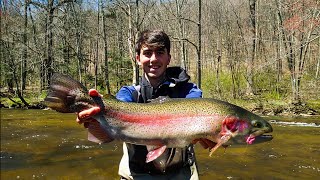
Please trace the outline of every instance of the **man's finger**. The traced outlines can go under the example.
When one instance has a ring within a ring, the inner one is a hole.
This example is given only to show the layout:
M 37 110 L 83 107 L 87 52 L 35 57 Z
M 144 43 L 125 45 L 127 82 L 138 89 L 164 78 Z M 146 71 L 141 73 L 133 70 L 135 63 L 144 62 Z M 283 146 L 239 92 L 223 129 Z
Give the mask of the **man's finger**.
M 80 112 L 79 111 L 78 118 L 81 119 L 85 119 L 93 116 L 100 112 L 100 107 L 92 107 L 92 108 L 84 110 Z
M 100 95 L 99 92 L 95 89 L 90 89 L 89 92 L 88 92 L 91 97 L 102 97 L 101 93 Z

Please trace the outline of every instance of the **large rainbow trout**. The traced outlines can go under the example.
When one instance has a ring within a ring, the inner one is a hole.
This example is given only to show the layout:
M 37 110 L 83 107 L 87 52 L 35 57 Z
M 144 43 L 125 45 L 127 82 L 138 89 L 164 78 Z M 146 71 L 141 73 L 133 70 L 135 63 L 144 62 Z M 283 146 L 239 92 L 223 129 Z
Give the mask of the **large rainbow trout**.
M 219 147 L 223 145 L 234 144 L 250 144 L 260 142 L 268 141 L 272 139 L 272 135 L 263 135 L 273 131 L 271 125 L 259 116 L 252 113 L 238 106 L 219 100 L 206 98 L 192 99 L 172 99 L 163 97 L 146 104 L 122 102 L 110 97 L 104 98 L 104 102 L 100 97 L 90 97 L 87 90 L 82 84 L 68 76 L 56 73 L 52 77 L 48 94 L 44 101 L 47 106 L 59 112 L 65 113 L 78 112 L 96 106 L 100 106 L 101 112 L 94 117 L 100 124 L 110 138 L 130 143 L 142 145 L 152 146 L 147 156 L 147 162 L 154 160 L 163 153 L 166 148 L 173 147 L 184 147 L 198 140 L 207 140 L 214 143 L 214 146 L 210 147 L 211 151 L 210 155 Z

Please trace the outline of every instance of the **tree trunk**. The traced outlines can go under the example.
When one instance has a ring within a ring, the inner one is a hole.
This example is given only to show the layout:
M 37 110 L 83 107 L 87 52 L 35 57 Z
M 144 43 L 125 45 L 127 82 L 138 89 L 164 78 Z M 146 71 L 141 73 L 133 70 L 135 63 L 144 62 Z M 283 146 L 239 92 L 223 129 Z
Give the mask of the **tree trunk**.
M 222 56 L 221 50 L 220 48 L 219 50 L 220 46 L 217 46 L 217 56 L 216 71 L 216 90 L 218 93 L 218 97 L 221 98 L 221 91 L 222 93 L 221 89 L 220 80 L 221 62 Z M 217 42 L 218 45 L 221 42 Z
M 79 14 L 75 9 L 75 7 L 73 3 L 71 5 L 71 9 L 73 21 L 73 24 L 76 28 L 75 38 L 76 42 L 76 47 L 77 65 L 77 69 L 78 79 L 81 84 L 83 80 L 82 76 L 83 70 L 84 72 L 83 67 L 85 66 L 83 63 L 84 60 L 82 51 L 83 47 L 83 40 L 82 36 L 83 32 L 83 23 L 81 22 L 81 18 L 77 17 L 81 14 L 80 13 L 82 13 L 81 4 L 79 4 L 80 8 L 80 12 Z
M 176 0 L 176 13 L 178 25 L 179 31 L 178 30 L 179 35 L 180 53 L 180 64 L 181 68 L 186 69 L 187 69 L 186 62 L 185 45 L 185 41 L 182 39 L 185 39 L 184 25 L 184 21 L 182 19 L 181 8 L 183 5 L 183 1 L 180 5 L 179 0 Z
M 257 0 L 249 0 L 250 17 L 250 21 L 252 26 L 251 30 L 252 34 L 252 39 L 251 54 L 251 58 L 248 58 L 247 79 L 247 93 L 248 95 L 252 95 L 254 91 L 253 88 L 254 85 L 253 74 L 254 63 L 256 60 L 257 42 L 256 44 L 257 36 L 257 16 L 256 12 L 257 4 Z
M 100 10 L 101 6 L 99 2 L 101 1 L 98 1 L 98 10 L 97 23 L 97 27 L 96 44 L 96 53 L 94 67 L 94 86 L 96 90 L 97 88 L 98 76 L 98 72 L 99 56 L 99 43 L 100 27 Z
M 102 11 L 103 25 L 103 29 L 104 45 L 104 66 L 105 72 L 104 70 L 106 87 L 106 92 L 107 94 L 111 94 L 111 92 L 109 80 L 109 76 L 108 59 L 108 46 L 107 31 L 106 14 L 106 7 L 102 6 Z
M 280 93 L 279 85 L 282 79 L 282 48 L 283 44 L 282 39 L 283 41 L 281 30 L 281 23 L 279 17 L 279 16 L 275 18 L 275 21 L 277 21 L 277 26 L 275 30 L 273 31 L 275 31 L 277 35 L 276 40 L 277 38 L 276 47 L 276 53 L 277 63 L 276 67 L 277 73 L 276 90 L 276 92 Z
M 23 91 L 25 90 L 26 86 L 27 67 L 27 34 L 28 18 L 27 14 L 28 10 L 28 1 L 30 0 L 25 0 L 24 11 L 24 25 L 23 42 L 23 52 L 21 68 L 21 94 L 23 97 Z
M 54 11 L 55 7 L 53 6 L 54 4 L 54 0 L 49 0 L 48 3 L 47 10 L 48 8 L 47 21 L 47 54 L 45 66 L 46 69 L 45 74 L 47 84 L 49 87 L 51 77 L 53 73 L 53 23 Z
M 320 38 L 318 38 L 318 56 L 317 60 L 316 73 L 316 79 L 320 78 L 319 77 L 320 67 Z
M 198 42 L 197 55 L 198 59 L 197 64 L 197 84 L 200 89 L 201 87 L 201 67 L 202 69 L 201 62 L 201 34 L 202 36 L 201 31 L 201 14 L 202 16 L 201 9 L 201 4 L 202 6 L 201 0 L 198 0 Z
M 132 84 L 134 85 L 138 84 L 139 80 L 139 70 L 137 62 L 135 56 L 135 43 L 137 35 L 140 32 L 134 32 L 133 26 L 133 22 L 132 17 L 133 16 L 131 12 L 131 6 L 132 5 L 128 4 L 128 11 L 129 25 L 128 40 L 128 44 L 130 57 L 132 65 L 133 73 Z M 136 0 L 136 3 L 137 7 L 136 7 L 138 10 L 138 0 Z M 137 15 L 136 18 L 138 18 Z

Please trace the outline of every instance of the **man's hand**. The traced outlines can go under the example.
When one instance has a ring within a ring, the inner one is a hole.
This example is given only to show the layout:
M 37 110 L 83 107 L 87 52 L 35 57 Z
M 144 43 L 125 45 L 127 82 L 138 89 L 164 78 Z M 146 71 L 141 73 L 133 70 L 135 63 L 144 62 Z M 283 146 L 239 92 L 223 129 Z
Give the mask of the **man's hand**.
M 93 118 L 92 117 L 97 114 L 101 111 L 100 107 L 93 107 L 79 112 L 76 120 L 79 124 L 83 124 L 86 129 L 87 127 L 88 131 L 88 140 L 94 142 L 98 143 L 109 142 L 113 140 L 113 138 L 109 136 L 105 129 L 104 129 L 101 127 L 99 122 Z M 98 91 L 94 89 L 90 89 L 89 91 L 89 95 L 92 97 L 96 97 L 98 96 L 102 97 L 98 92 Z
M 80 124 L 84 124 L 85 129 L 86 128 L 88 127 L 88 123 L 92 122 L 96 122 L 96 120 L 92 118 L 92 117 L 100 112 L 100 107 L 92 107 L 92 108 L 84 110 L 78 113 L 78 115 L 76 121 Z M 98 91 L 94 89 L 90 89 L 88 94 L 92 97 L 96 97 L 98 96 L 102 97 L 98 92 Z
M 78 113 L 78 115 L 76 121 L 80 124 L 84 124 L 85 129 L 86 128 L 88 127 L 88 123 L 92 122 L 96 122 L 96 120 L 92 118 L 95 115 L 100 112 L 100 107 L 92 107 L 92 108 L 84 110 Z

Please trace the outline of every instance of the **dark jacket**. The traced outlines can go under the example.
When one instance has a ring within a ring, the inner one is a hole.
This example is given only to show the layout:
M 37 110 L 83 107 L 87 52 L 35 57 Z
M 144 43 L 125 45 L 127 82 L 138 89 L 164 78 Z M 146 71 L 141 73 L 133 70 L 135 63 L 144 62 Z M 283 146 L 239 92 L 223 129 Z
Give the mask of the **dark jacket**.
M 190 77 L 184 70 L 179 67 L 169 67 L 166 71 L 166 76 L 164 80 L 157 88 L 153 88 L 146 78 L 142 77 L 138 86 L 125 86 L 120 89 L 116 96 L 118 100 L 129 102 L 147 103 L 152 99 L 158 98 L 160 96 L 168 96 L 171 98 L 201 98 L 203 92 L 194 84 L 188 82 Z M 146 146 L 137 145 L 126 143 L 128 151 L 130 171 L 137 173 L 142 173 L 159 174 L 173 170 L 188 165 L 192 165 L 194 162 L 194 154 L 192 145 L 188 147 L 184 148 L 169 148 L 159 157 L 155 160 L 149 163 L 145 163 L 147 153 L 148 153 Z

